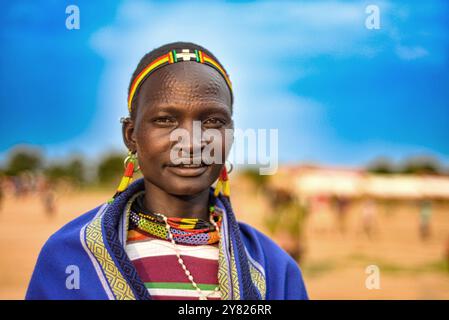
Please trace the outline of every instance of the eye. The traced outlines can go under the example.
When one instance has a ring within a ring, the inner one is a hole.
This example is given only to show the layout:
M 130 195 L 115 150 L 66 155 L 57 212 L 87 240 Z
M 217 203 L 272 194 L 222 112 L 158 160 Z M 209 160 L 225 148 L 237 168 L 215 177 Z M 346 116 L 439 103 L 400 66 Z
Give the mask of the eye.
M 218 118 L 210 118 L 206 120 L 203 123 L 204 126 L 210 128 L 219 128 L 225 125 L 226 125 L 226 121 L 222 119 Z
M 154 123 L 161 126 L 171 126 L 176 124 L 176 119 L 172 117 L 164 116 L 162 117 L 158 117 L 154 119 L 153 120 Z

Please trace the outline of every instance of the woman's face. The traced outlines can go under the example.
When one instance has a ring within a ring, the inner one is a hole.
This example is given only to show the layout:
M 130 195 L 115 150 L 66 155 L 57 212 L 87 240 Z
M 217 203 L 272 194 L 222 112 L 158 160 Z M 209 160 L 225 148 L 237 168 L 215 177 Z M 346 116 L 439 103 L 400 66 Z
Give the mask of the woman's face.
M 216 70 L 208 66 L 195 62 L 182 62 L 163 67 L 151 74 L 141 86 L 134 107 L 136 109 L 131 120 L 124 123 L 123 132 L 125 143 L 130 150 L 137 152 L 140 168 L 145 180 L 170 194 L 179 195 L 194 195 L 201 192 L 210 187 L 218 177 L 228 153 L 231 141 L 225 141 L 226 136 L 225 130 L 233 129 L 233 124 L 231 110 L 231 95 L 224 79 Z M 207 164 L 203 161 L 200 165 L 196 163 L 201 151 L 208 150 L 207 155 L 217 156 L 209 150 L 220 149 L 221 157 L 218 163 Z M 208 129 L 216 129 L 213 139 L 198 138 L 198 133 L 194 136 L 194 120 L 198 129 L 203 133 Z M 176 156 L 185 160 L 196 158 L 193 166 L 188 166 L 176 163 Z M 174 138 L 181 132 L 187 134 L 179 144 Z

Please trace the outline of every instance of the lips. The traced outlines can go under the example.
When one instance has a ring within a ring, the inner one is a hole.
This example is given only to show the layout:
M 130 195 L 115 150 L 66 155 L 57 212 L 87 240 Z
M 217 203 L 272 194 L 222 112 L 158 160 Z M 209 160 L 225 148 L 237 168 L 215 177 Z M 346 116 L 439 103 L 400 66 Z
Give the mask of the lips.
M 205 165 L 201 163 L 202 164 L 182 164 L 174 166 L 175 167 L 190 168 L 198 168 L 204 166 L 205 166 Z
M 186 177 L 195 177 L 199 176 L 205 172 L 208 168 L 210 166 L 202 162 L 198 164 L 194 163 L 174 165 L 172 164 L 167 166 L 167 169 L 171 172 L 179 176 Z

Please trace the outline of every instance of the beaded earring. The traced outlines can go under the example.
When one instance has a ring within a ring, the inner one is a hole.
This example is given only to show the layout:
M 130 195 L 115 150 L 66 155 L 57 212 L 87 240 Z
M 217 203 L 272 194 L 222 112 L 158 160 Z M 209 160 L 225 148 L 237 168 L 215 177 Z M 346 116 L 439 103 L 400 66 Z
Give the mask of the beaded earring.
M 109 201 L 109 203 L 112 203 L 116 197 L 126 189 L 132 181 L 134 173 L 140 170 L 140 168 L 138 165 L 137 154 L 136 152 L 128 151 L 128 156 L 125 158 L 124 163 L 125 170 L 117 189 L 116 193 L 115 194 Z
M 226 169 L 226 165 L 224 165 L 222 169 L 215 188 L 214 193 L 215 198 L 219 195 L 220 191 L 222 192 L 224 196 L 229 197 L 230 195 L 230 186 L 227 168 Z M 228 172 L 232 171 L 232 166 L 231 165 L 231 170 Z

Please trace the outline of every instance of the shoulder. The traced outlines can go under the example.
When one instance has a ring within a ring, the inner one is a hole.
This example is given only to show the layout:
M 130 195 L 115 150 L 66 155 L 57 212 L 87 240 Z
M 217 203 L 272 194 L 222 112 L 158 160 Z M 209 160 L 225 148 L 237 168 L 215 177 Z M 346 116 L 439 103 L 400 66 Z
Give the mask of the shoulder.
M 55 243 L 63 243 L 67 241 L 74 240 L 79 241 L 80 233 L 81 229 L 95 217 L 98 212 L 104 205 L 104 204 L 88 211 L 71 221 L 66 224 L 53 234 L 49 238 L 46 243 L 44 247 L 51 245 Z
M 95 276 L 93 267 L 80 241 L 81 229 L 93 219 L 101 207 L 101 205 L 83 214 L 65 225 L 48 238 L 40 252 L 32 275 L 30 281 L 26 295 L 26 299 L 79 299 L 84 297 L 81 293 L 85 294 L 85 290 L 67 290 L 66 286 L 68 267 L 76 266 L 76 269 L 83 274 L 80 281 L 83 287 L 90 288 L 89 293 L 101 295 L 102 294 L 98 289 L 98 280 Z
M 53 263 L 71 254 L 75 251 L 79 251 L 81 243 L 80 240 L 80 230 L 93 219 L 102 206 L 101 205 L 81 215 L 63 226 L 49 237 L 41 249 L 38 259 L 38 264 L 43 262 L 46 263 Z

